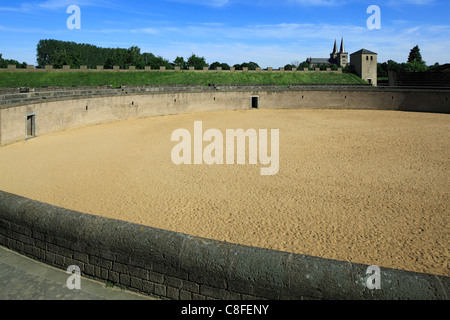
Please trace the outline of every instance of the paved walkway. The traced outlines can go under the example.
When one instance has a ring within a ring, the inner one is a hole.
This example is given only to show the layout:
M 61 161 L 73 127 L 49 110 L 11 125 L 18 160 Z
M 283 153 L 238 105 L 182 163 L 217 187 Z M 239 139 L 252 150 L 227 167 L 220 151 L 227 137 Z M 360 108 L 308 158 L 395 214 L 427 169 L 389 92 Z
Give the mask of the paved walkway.
M 115 288 L 106 287 L 104 283 L 81 277 L 81 290 L 71 290 L 67 288 L 67 280 L 70 275 L 63 271 L 18 254 L 5 248 L 0 246 L 0 300 L 155 300 L 148 296 L 136 294 L 136 293 Z

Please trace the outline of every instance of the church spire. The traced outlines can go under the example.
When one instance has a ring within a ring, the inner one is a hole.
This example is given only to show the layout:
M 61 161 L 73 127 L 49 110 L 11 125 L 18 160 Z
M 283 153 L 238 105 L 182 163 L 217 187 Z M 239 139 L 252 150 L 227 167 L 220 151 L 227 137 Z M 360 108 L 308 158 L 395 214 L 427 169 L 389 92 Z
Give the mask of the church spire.
M 335 41 L 334 46 L 332 54 L 336 54 L 337 52 L 337 43 L 335 38 Z
M 340 53 L 344 53 L 345 51 L 344 47 L 344 43 L 343 36 L 341 40 Z

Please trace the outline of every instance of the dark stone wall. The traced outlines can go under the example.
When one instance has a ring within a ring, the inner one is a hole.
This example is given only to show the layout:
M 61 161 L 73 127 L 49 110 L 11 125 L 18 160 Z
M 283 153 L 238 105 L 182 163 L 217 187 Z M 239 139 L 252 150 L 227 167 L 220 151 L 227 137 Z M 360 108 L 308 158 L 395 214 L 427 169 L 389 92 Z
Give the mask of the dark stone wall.
M 331 260 L 216 241 L 72 211 L 0 191 L 0 245 L 8 248 L 50 265 L 65 270 L 72 265 L 78 265 L 83 276 L 121 285 L 131 290 L 167 299 L 194 300 L 214 299 L 229 300 L 264 299 L 428 299 L 449 299 L 450 278 L 446 277 L 382 268 L 380 276 L 382 289 L 369 289 L 366 284 L 369 276 L 366 272 L 369 266 L 342 261 Z

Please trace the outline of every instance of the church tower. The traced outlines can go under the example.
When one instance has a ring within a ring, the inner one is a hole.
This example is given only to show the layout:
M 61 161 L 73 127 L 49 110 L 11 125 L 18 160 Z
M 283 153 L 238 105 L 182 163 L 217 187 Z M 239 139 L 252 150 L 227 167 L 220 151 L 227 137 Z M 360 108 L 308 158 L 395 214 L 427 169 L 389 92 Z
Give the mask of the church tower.
M 337 64 L 338 53 L 337 48 L 337 43 L 335 38 L 335 41 L 333 51 L 330 55 L 330 61 L 332 64 L 335 63 Z
M 337 56 L 337 65 L 341 67 L 344 67 L 348 65 L 348 52 L 345 52 L 344 43 L 343 37 L 341 40 L 341 44 L 339 52 L 336 56 Z M 336 45 L 336 40 L 335 43 L 335 47 L 337 50 Z

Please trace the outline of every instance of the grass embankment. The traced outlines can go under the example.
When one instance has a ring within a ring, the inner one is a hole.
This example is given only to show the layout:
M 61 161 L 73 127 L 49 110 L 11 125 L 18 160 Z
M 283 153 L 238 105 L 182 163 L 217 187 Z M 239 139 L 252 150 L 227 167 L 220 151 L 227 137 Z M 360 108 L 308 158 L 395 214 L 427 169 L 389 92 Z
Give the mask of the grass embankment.
M 282 86 L 293 84 L 362 84 L 367 83 L 352 74 L 319 72 L 286 72 L 282 73 L 268 72 L 183 72 L 166 71 L 132 72 L 107 72 L 0 72 L 0 87 L 29 87 L 36 88 L 48 86 L 61 86 L 65 87 L 76 86 L 91 86 L 110 85 L 114 86 L 127 85 L 164 85 L 177 84 L 184 85 L 233 84 L 274 84 Z

